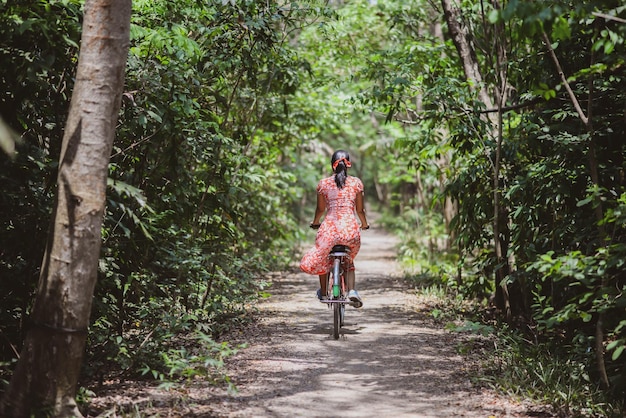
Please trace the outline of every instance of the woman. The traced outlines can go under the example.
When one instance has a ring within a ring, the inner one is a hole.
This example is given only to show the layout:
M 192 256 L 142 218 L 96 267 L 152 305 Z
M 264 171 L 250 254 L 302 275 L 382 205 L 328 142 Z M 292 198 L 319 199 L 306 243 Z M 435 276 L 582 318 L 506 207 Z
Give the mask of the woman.
M 319 275 L 320 287 L 317 292 L 318 299 L 325 297 L 327 290 L 327 275 L 331 268 L 331 261 L 328 255 L 334 245 L 347 245 L 350 249 L 349 269 L 346 273 L 346 285 L 348 289 L 348 297 L 353 303 L 355 307 L 362 307 L 362 301 L 355 289 L 355 270 L 353 262 L 360 248 L 360 231 L 355 212 L 360 221 L 361 229 L 369 229 L 364 208 L 364 191 L 363 184 L 359 178 L 348 175 L 347 170 L 351 167 L 350 156 L 346 151 L 338 150 L 333 155 L 331 159 L 333 175 L 319 181 L 317 188 L 317 204 L 313 221 L 311 227 L 320 226 L 316 236 L 315 247 L 307 252 L 302 259 L 300 269 L 306 273 Z M 321 226 L 319 221 L 326 211 L 326 215 Z

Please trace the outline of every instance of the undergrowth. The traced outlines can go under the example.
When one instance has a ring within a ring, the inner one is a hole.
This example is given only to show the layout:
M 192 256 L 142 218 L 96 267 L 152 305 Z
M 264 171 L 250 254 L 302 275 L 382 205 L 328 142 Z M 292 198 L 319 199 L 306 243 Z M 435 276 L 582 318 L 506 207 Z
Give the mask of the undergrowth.
M 398 235 L 402 244 L 399 248 L 399 260 L 407 278 L 413 282 L 427 314 L 449 331 L 465 334 L 468 338 L 463 338 L 457 349 L 460 354 L 477 359 L 478 365 L 472 373 L 476 384 L 490 387 L 499 392 L 536 405 L 537 409 L 543 409 L 540 415 L 545 416 L 545 407 L 551 408 L 550 416 L 563 417 L 623 417 L 626 412 L 622 397 L 600 387 L 598 377 L 593 375 L 595 368 L 594 353 L 588 340 L 576 340 L 560 338 L 558 331 L 546 336 L 522 321 L 518 324 L 509 326 L 496 315 L 490 299 L 493 292 L 493 281 L 487 273 L 491 267 L 475 261 L 471 263 L 455 255 L 456 251 L 433 244 L 438 242 L 439 231 L 425 227 L 423 221 L 420 228 L 409 228 L 405 218 L 384 216 L 381 222 Z M 414 219 L 415 226 L 421 224 Z
M 605 392 L 601 390 L 588 373 L 589 366 L 584 358 L 572 358 L 571 352 L 549 343 L 532 343 L 518 333 L 503 326 L 498 326 L 495 330 L 495 343 L 491 352 L 485 352 L 484 373 L 477 379 L 500 391 L 521 399 L 532 399 L 542 404 L 550 405 L 557 416 L 562 417 L 623 417 L 621 408 L 609 401 Z
M 592 369 L 587 352 L 577 356 L 572 355 L 572 347 L 559 346 L 552 341 L 538 342 L 527 339 L 520 331 L 510 328 L 507 324 L 494 320 L 484 303 L 469 301 L 445 286 L 433 284 L 420 288 L 420 283 L 425 277 L 415 278 L 419 295 L 432 318 L 451 332 L 461 333 L 470 336 L 456 348 L 461 355 L 479 356 L 479 366 L 473 373 L 472 379 L 477 385 L 486 386 L 519 400 L 531 401 L 538 406 L 549 406 L 554 417 L 623 417 L 625 411 L 620 402 L 613 399 L 597 385 L 588 370 Z
M 199 379 L 211 385 L 224 386 L 230 393 L 236 393 L 237 389 L 225 371 L 225 360 L 236 353 L 241 349 L 246 348 L 246 343 L 235 345 L 225 341 L 220 342 L 204 332 L 200 327 L 195 330 L 171 336 L 171 340 L 166 342 L 161 341 L 162 346 L 160 350 L 154 348 L 150 351 L 150 355 L 143 354 L 141 363 L 136 365 L 137 373 L 121 370 L 110 370 L 109 376 L 101 376 L 101 380 L 108 377 L 122 381 L 133 380 L 144 380 L 153 382 L 158 384 L 158 388 L 169 391 L 183 387 L 187 383 Z M 90 408 L 90 403 L 95 393 L 87 387 L 100 386 L 92 381 L 85 381 L 79 389 L 76 400 L 82 410 Z M 112 415 L 103 414 L 98 416 L 119 416 L 118 411 L 124 416 L 141 416 L 134 413 L 139 411 L 127 411 L 123 405 L 112 405 Z

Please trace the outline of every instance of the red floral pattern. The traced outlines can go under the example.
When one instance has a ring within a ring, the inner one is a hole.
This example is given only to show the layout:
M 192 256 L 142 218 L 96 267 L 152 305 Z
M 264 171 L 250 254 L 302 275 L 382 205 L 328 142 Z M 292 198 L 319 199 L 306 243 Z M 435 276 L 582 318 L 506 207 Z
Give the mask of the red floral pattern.
M 316 236 L 315 247 L 306 252 L 301 261 L 300 269 L 309 274 L 320 275 L 328 273 L 332 267 L 329 254 L 334 245 L 345 245 L 350 247 L 350 264 L 354 269 L 353 262 L 360 249 L 360 227 L 355 212 L 356 198 L 358 193 L 362 193 L 364 189 L 362 182 L 358 177 L 347 176 L 344 187 L 340 189 L 336 186 L 334 175 L 319 181 L 316 192 L 323 195 L 326 201 L 326 214 Z

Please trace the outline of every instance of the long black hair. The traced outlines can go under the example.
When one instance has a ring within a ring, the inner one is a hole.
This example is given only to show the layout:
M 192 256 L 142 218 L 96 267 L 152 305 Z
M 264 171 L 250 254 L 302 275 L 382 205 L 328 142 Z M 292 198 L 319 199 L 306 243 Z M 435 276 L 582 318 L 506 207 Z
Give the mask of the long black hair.
M 338 188 L 341 189 L 344 187 L 347 176 L 347 169 L 351 166 L 350 159 L 348 152 L 341 150 L 336 150 L 332 156 L 331 161 L 331 165 L 335 174 L 335 181 Z

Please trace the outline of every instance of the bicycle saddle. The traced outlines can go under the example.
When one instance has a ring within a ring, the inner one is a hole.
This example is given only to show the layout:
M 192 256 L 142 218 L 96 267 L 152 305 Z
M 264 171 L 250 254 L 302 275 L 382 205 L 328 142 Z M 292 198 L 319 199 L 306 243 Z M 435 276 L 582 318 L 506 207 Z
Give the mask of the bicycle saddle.
M 348 246 L 342 245 L 336 245 L 332 248 L 331 253 L 346 253 L 350 252 L 350 248 Z

